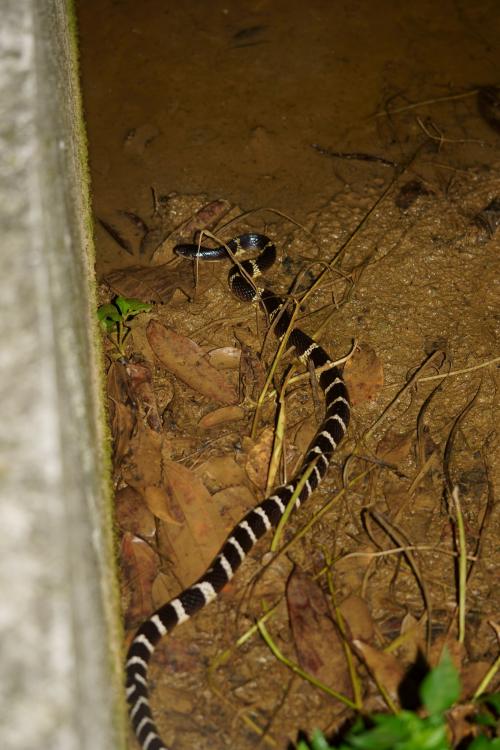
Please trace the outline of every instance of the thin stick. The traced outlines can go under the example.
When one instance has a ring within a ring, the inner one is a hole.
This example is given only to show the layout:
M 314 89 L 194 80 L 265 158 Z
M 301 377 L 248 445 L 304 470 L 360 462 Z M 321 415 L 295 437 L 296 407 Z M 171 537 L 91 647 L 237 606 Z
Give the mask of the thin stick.
M 500 654 L 495 661 L 491 666 L 481 681 L 473 696 L 473 700 L 477 700 L 485 691 L 497 672 L 500 668 Z
M 370 437 L 382 421 L 386 418 L 388 414 L 395 406 L 399 401 L 403 395 L 419 378 L 419 373 L 421 372 L 430 365 L 439 353 L 436 351 L 431 353 L 397 394 L 393 398 L 382 413 L 365 433 L 363 437 L 363 441 Z
M 423 377 L 418 379 L 418 382 L 433 381 L 431 380 L 444 379 L 453 376 L 463 374 L 477 370 L 491 365 L 500 362 L 500 356 L 493 359 L 471 367 L 453 371 L 447 373 L 430 376 Z M 386 387 L 394 387 L 396 384 L 392 385 Z
M 467 577 L 467 554 L 465 532 L 463 517 L 460 504 L 458 487 L 456 484 L 452 492 L 452 500 L 454 504 L 458 534 L 457 545 L 459 554 L 458 557 L 458 642 L 463 645 L 465 638 L 466 599 Z
M 306 470 L 299 480 L 283 514 L 280 519 L 273 537 L 270 549 L 271 552 L 275 552 L 277 548 L 285 525 L 295 506 L 295 504 L 303 488 L 316 466 L 318 459 L 316 459 L 309 464 Z
M 401 530 L 397 528 L 385 518 L 382 514 L 372 510 L 367 510 L 366 513 L 371 517 L 382 527 L 386 534 L 396 542 L 401 547 L 406 547 L 406 557 L 420 588 L 427 614 L 427 648 L 429 653 L 431 642 L 431 630 L 432 608 L 431 601 L 424 578 L 422 574 L 418 563 L 415 557 L 409 550 L 412 545 Z
M 285 393 L 294 369 L 293 366 L 289 371 L 280 390 L 279 401 L 279 408 L 276 426 L 274 433 L 274 439 L 266 486 L 266 497 L 275 485 L 275 479 L 278 473 L 279 465 L 282 456 L 284 455 L 283 450 L 285 438 L 286 424 L 286 402 Z M 286 469 L 286 460 L 284 464 Z
M 352 709 L 357 710 L 356 704 L 345 696 L 335 691 L 326 685 L 309 673 L 303 670 L 300 666 L 284 656 L 276 644 L 267 630 L 266 626 L 261 622 L 258 626 L 259 631 L 266 644 L 276 658 L 280 661 L 289 669 L 313 685 Z
M 460 94 L 452 95 L 445 97 L 431 99 L 413 103 L 414 104 L 407 105 L 397 108 L 376 113 L 371 117 L 373 118 L 388 117 L 392 115 L 420 107 L 432 104 L 439 103 L 467 98 L 475 95 L 479 92 L 479 88 L 474 90 Z
M 347 662 L 353 693 L 355 703 L 358 711 L 362 710 L 363 703 L 361 685 L 356 670 L 353 657 L 353 653 L 348 638 L 347 631 L 342 613 L 337 601 L 336 591 L 333 580 L 332 569 L 332 562 L 327 557 L 327 582 L 335 611 L 335 615 L 338 627 L 342 637 L 342 643 Z
M 447 439 L 444 452 L 443 463 L 443 468 L 447 489 L 449 494 L 452 495 L 454 486 L 451 478 L 450 467 L 451 455 L 453 450 L 455 438 L 459 427 L 463 419 L 472 407 L 476 400 L 479 394 L 481 386 L 479 386 L 476 392 L 470 401 L 468 402 L 455 419 Z

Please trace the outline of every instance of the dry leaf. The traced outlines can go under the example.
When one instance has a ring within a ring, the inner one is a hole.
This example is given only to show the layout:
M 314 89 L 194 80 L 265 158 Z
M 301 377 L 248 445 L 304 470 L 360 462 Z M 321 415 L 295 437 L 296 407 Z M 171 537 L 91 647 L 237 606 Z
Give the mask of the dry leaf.
M 127 483 L 139 491 L 143 491 L 146 486 L 161 486 L 162 481 L 161 470 L 161 462 L 163 443 L 163 436 L 150 428 L 143 421 L 138 421 L 135 432 L 129 443 L 130 450 L 127 459 L 122 468 L 122 476 Z
M 233 421 L 238 421 L 244 418 L 245 412 L 243 408 L 239 406 L 226 406 L 212 411 L 206 414 L 199 420 L 198 425 L 201 429 L 210 429 L 222 424 Z
M 425 652 L 426 630 L 426 618 L 422 617 L 418 620 L 408 611 L 404 616 L 399 625 L 400 635 L 406 636 L 400 640 L 398 647 L 398 655 L 405 663 L 412 664 L 416 659 L 419 652 Z
M 149 509 L 153 515 L 169 524 L 182 525 L 184 518 L 171 512 L 169 508 L 169 502 L 170 496 L 163 488 L 156 486 L 148 486 L 143 490 L 144 499 Z
M 125 621 L 127 629 L 136 626 L 151 614 L 152 608 L 151 590 L 153 582 L 157 575 L 159 567 L 159 559 L 157 554 L 145 541 L 134 535 L 126 532 L 122 539 L 120 550 L 120 557 L 123 588 L 127 595 L 128 601 L 125 610 Z
M 398 465 L 405 460 L 408 456 L 414 440 L 414 430 L 404 433 L 398 433 L 390 431 L 385 434 L 378 444 L 376 451 L 377 456 L 388 463 Z
M 202 349 L 195 342 L 152 320 L 147 327 L 147 334 L 148 340 L 157 357 L 167 369 L 192 388 L 212 400 L 227 404 L 236 404 L 238 400 L 238 395 L 233 385 L 217 370 L 209 364 Z
M 375 626 L 370 611 L 366 602 L 363 598 L 355 594 L 352 594 L 344 600 L 340 606 L 340 610 L 352 638 L 366 641 L 370 641 L 374 636 L 375 632 Z
M 358 405 L 366 402 L 375 400 L 383 385 L 384 381 L 383 364 L 374 351 L 370 346 L 363 344 L 348 361 L 344 367 L 343 375 L 349 394 L 352 405 Z
M 252 401 L 257 400 L 264 386 L 266 375 L 265 369 L 258 355 L 255 350 L 242 343 L 239 372 L 240 390 L 242 397 L 247 398 Z
M 165 303 L 171 299 L 176 289 L 181 289 L 187 297 L 191 297 L 194 290 L 194 282 L 191 264 L 187 261 L 183 261 L 174 266 L 170 263 L 157 266 L 132 266 L 111 272 L 105 276 L 103 280 L 112 290 L 115 294 L 130 298 L 138 299 L 144 302 Z
M 140 493 L 130 486 L 126 486 L 116 492 L 115 499 L 116 519 L 119 526 L 123 531 L 127 531 L 141 537 L 153 537 L 156 531 L 156 526 L 154 517 L 144 502 Z
M 238 485 L 225 488 L 212 495 L 212 500 L 218 509 L 221 519 L 221 526 L 225 534 L 229 534 L 231 530 L 256 503 L 256 498 L 247 486 L 243 485 Z
M 159 413 L 156 398 L 152 386 L 152 377 L 151 368 L 147 365 L 143 363 L 134 363 L 130 362 L 125 365 L 130 381 L 131 392 L 134 397 L 138 407 L 145 418 L 150 427 L 157 432 L 162 432 L 162 422 Z
M 227 200 L 219 199 L 210 202 L 200 207 L 187 221 L 182 223 L 174 232 L 170 232 L 168 236 L 158 244 L 152 256 L 155 263 L 160 263 L 164 260 L 171 258 L 173 247 L 180 242 L 184 242 L 197 241 L 196 233 L 203 229 L 213 229 L 224 216 L 231 210 L 231 205 Z
M 174 461 L 163 461 L 163 486 L 167 495 L 166 506 L 168 513 L 180 523 L 161 522 L 159 528 L 159 547 L 162 553 L 171 563 L 181 587 L 189 585 L 203 573 L 217 553 L 225 537 L 217 509 L 210 494 L 197 476 L 189 469 Z
M 465 657 L 466 657 L 465 646 L 456 639 L 456 634 L 452 630 L 436 636 L 432 643 L 429 655 L 429 662 L 431 666 L 435 666 L 440 662 L 444 649 L 447 649 L 455 667 L 459 673 L 462 671 L 462 664 Z
M 106 386 L 108 399 L 109 416 L 114 452 L 113 458 L 114 470 L 118 469 L 130 447 L 130 440 L 136 423 L 135 404 L 130 391 L 130 385 L 125 366 L 119 362 L 113 362 L 107 373 L 107 382 Z
M 320 587 L 305 573 L 295 568 L 288 581 L 286 594 L 289 616 L 300 666 L 306 671 L 337 691 L 349 697 L 352 693 L 343 644 L 331 616 L 327 600 Z
M 227 200 L 221 199 L 216 199 L 204 205 L 199 209 L 195 213 L 182 227 L 182 237 L 192 237 L 196 240 L 196 234 L 201 230 L 214 228 L 223 217 L 228 213 L 231 208 L 231 204 Z
M 318 429 L 318 425 L 314 419 L 311 417 L 302 420 L 294 436 L 294 444 L 301 453 L 305 453 L 312 441 Z
M 343 588 L 350 591 L 355 591 L 359 590 L 363 583 L 367 570 L 373 559 L 374 548 L 368 545 L 357 548 L 355 555 L 348 555 L 337 560 L 335 567 L 336 573 L 340 576 Z
M 263 430 L 259 436 L 257 441 L 248 452 L 245 466 L 248 478 L 264 493 L 267 483 L 267 478 L 273 445 L 274 439 L 274 428 L 268 427 Z
M 470 744 L 477 732 L 474 726 L 476 723 L 474 717 L 477 712 L 477 705 L 469 703 L 454 705 L 446 714 L 446 718 L 449 730 L 451 733 L 450 741 L 453 748 L 469 747 Z M 491 742 L 487 741 L 485 747 L 489 747 Z
M 231 486 L 243 484 L 246 480 L 246 474 L 244 470 L 235 460 L 232 456 L 227 455 L 225 456 L 214 456 L 198 466 L 194 470 L 195 473 L 203 482 L 211 494 Z
M 107 391 L 109 402 L 109 411 L 114 447 L 114 462 L 115 470 L 119 467 L 125 456 L 132 448 L 134 430 L 142 425 L 142 419 L 137 417 L 142 415 L 150 427 L 157 432 L 161 432 L 162 426 L 151 384 L 151 372 L 148 366 L 141 364 L 114 362 L 109 368 L 107 378 Z
M 470 700 L 491 666 L 489 662 L 485 661 L 470 662 L 462 667 L 460 674 L 461 684 L 461 701 Z
M 206 356 L 211 365 L 218 369 L 238 369 L 240 365 L 241 353 L 241 349 L 235 347 L 225 346 L 227 347 L 222 347 L 209 351 Z
M 352 644 L 358 654 L 365 664 L 375 680 L 377 684 L 382 685 L 393 701 L 399 702 L 399 688 L 402 682 L 406 672 L 405 668 L 399 659 L 393 655 L 379 650 L 369 644 L 357 639 L 353 639 Z

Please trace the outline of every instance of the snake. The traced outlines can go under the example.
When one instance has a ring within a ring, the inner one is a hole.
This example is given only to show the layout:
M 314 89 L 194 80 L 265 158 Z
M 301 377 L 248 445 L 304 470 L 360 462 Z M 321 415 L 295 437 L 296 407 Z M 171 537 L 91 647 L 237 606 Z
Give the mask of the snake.
M 292 326 L 292 317 L 285 298 L 278 296 L 270 289 L 258 287 L 254 280 L 271 267 L 276 259 L 276 245 L 264 234 L 246 233 L 214 248 L 191 244 L 179 244 L 173 249 L 176 255 L 186 258 L 214 261 L 229 257 L 237 260 L 229 272 L 228 283 L 231 290 L 240 301 L 261 304 L 279 341 L 288 336 L 286 344 L 294 348 L 296 357 L 306 366 L 312 366 L 325 400 L 325 414 L 300 467 L 291 481 L 279 487 L 245 515 L 233 529 L 217 556 L 199 579 L 177 596 L 163 605 L 141 624 L 129 646 L 125 668 L 126 681 L 125 688 L 131 722 L 138 741 L 143 750 L 168 750 L 157 729 L 149 700 L 148 671 L 151 658 L 158 643 L 178 625 L 182 624 L 215 599 L 222 589 L 233 577 L 247 555 L 261 537 L 278 524 L 291 501 L 295 511 L 310 497 L 326 473 L 335 450 L 347 431 L 350 417 L 350 403 L 347 389 L 340 370 L 320 344 L 302 330 Z M 260 251 L 257 257 L 238 261 L 238 257 L 249 251 Z

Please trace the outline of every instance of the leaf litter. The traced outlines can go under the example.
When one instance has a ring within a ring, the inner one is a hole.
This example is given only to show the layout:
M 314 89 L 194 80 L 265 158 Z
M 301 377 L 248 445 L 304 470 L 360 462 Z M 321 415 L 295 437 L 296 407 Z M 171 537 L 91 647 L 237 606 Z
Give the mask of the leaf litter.
M 333 702 L 297 672 L 286 678 L 295 662 L 320 683 L 336 680 L 336 688 L 359 699 L 367 709 L 401 705 L 400 684 L 420 652 L 430 664 L 436 664 L 444 645 L 457 655 L 469 696 L 495 656 L 495 641 L 487 622 L 498 610 L 489 575 L 499 518 L 487 497 L 491 470 L 489 444 L 479 439 L 491 430 L 479 415 L 488 412 L 489 395 L 484 385 L 473 403 L 475 368 L 454 367 L 440 350 L 423 351 L 406 325 L 396 344 L 385 336 L 386 311 L 372 301 L 366 324 L 371 332 L 370 344 L 362 343 L 344 368 L 356 410 L 349 436 L 306 514 L 295 517 L 285 529 L 282 551 L 263 560 L 260 544 L 219 600 L 161 646 L 153 670 L 153 700 L 162 705 L 166 695 L 172 708 L 162 730 L 176 733 L 175 690 L 186 700 L 186 689 L 201 682 L 211 689 L 203 699 L 205 720 L 217 723 L 220 710 L 239 713 L 233 734 L 284 746 L 293 717 L 332 732 L 349 716 L 349 707 Z M 142 618 L 201 574 L 237 520 L 262 497 L 276 442 L 273 392 L 262 401 L 259 422 L 264 427 L 251 439 L 251 415 L 269 363 L 261 355 L 251 321 L 242 325 L 238 302 L 231 302 L 225 284 L 226 268 L 216 271 L 200 269 L 201 286 L 191 300 L 170 295 L 168 305 L 159 305 L 146 323 L 133 327 L 127 362 L 111 362 L 108 373 L 111 426 L 114 441 L 118 523 L 122 531 L 123 598 L 126 624 L 131 633 Z M 410 229 L 384 251 L 363 262 L 354 243 L 346 258 L 355 270 L 355 296 L 347 275 L 335 280 L 336 331 L 356 330 L 343 299 L 358 309 L 362 299 L 387 301 L 378 270 L 392 254 L 390 271 L 386 266 L 383 280 L 394 288 L 404 279 L 400 246 L 413 250 L 410 228 L 419 222 L 409 205 L 405 217 Z M 316 426 L 307 376 L 290 386 L 286 404 L 286 451 L 277 463 L 280 477 L 290 476 L 299 458 L 294 442 L 303 450 Z M 465 524 L 468 566 L 465 643 L 458 648 L 459 602 L 454 570 L 458 558 L 456 513 L 442 493 L 459 485 Z M 332 303 L 330 287 L 318 287 L 313 306 L 327 310 Z M 331 231 L 329 208 L 315 220 L 320 240 Z M 280 639 L 280 648 L 274 654 L 253 624 L 265 617 L 269 644 Z M 226 326 L 209 325 L 220 305 L 235 322 Z M 464 356 L 452 325 L 447 330 L 447 349 Z M 336 334 L 334 351 L 349 350 L 348 336 Z M 141 351 L 134 348 L 134 333 L 149 346 Z M 355 670 L 354 682 L 346 661 L 346 647 Z M 339 599 L 341 619 L 330 616 Z M 336 587 L 334 601 L 327 580 L 331 576 Z M 427 382 L 429 375 L 442 377 L 438 384 Z M 280 362 L 274 378 L 279 393 Z M 284 282 L 275 271 L 275 288 Z M 473 555 L 481 548 L 481 566 Z M 307 517 L 309 533 L 300 530 Z M 466 730 L 457 717 L 457 732 Z

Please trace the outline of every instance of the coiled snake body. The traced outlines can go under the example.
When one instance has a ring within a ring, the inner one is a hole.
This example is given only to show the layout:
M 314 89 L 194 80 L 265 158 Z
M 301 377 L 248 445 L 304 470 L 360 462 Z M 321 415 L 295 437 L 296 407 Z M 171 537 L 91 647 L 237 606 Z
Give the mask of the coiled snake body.
M 303 463 L 291 482 L 278 488 L 245 516 L 235 527 L 216 558 L 198 581 L 161 607 L 142 624 L 130 645 L 126 665 L 126 694 L 134 731 L 143 750 L 167 750 L 156 729 L 149 702 L 147 675 L 149 662 L 158 642 L 177 625 L 183 623 L 215 598 L 222 589 L 232 578 L 246 556 L 258 540 L 269 530 L 277 525 L 299 484 L 301 488 L 294 502 L 295 510 L 308 499 L 327 471 L 332 454 L 347 431 L 350 414 L 348 394 L 340 373 L 323 348 L 300 329 L 294 328 L 289 334 L 288 343 L 295 348 L 296 355 L 305 364 L 312 363 L 325 397 L 325 417 L 312 442 Z M 257 277 L 271 266 L 276 256 L 275 246 L 266 236 L 258 234 L 246 234 L 228 242 L 228 248 L 236 255 L 248 249 L 257 249 L 261 251 L 257 259 L 243 261 L 229 271 L 229 286 L 238 298 L 251 302 L 261 301 L 271 322 L 276 319 L 274 331 L 280 340 L 286 335 L 291 318 L 290 313 L 284 307 L 284 300 L 267 289 L 258 289 L 247 279 Z M 177 245 L 174 252 L 185 257 L 217 260 L 228 255 L 225 247 L 207 248 L 194 245 Z

